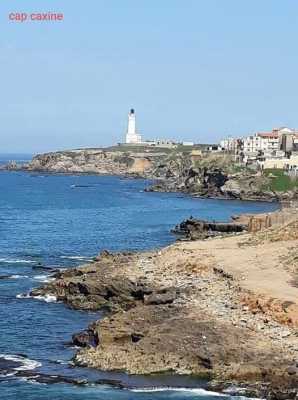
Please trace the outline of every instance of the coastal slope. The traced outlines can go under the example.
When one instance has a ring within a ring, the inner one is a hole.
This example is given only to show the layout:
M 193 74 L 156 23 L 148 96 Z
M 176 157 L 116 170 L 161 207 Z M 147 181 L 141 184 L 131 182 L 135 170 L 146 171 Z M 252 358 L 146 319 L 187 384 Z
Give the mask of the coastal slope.
M 202 241 L 180 242 L 158 251 L 135 253 L 116 253 L 102 252 L 93 263 L 57 274 L 54 282 L 32 292 L 33 296 L 51 294 L 76 309 L 105 311 L 104 317 L 73 337 L 74 343 L 83 347 L 75 356 L 75 363 L 105 370 L 124 370 L 132 374 L 167 372 L 198 374 L 212 379 L 213 388 L 221 389 L 232 383 L 246 387 L 246 393 L 271 399 L 296 398 L 298 387 L 298 330 L 298 267 L 296 250 L 298 242 L 298 221 L 294 220 L 284 225 L 272 228 L 253 234 L 242 234 Z

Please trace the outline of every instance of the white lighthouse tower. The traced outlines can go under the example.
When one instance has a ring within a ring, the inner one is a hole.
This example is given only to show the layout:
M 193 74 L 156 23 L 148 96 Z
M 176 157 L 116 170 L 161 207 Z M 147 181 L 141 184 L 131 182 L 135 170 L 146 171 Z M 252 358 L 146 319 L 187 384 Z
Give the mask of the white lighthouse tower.
M 137 133 L 136 128 L 136 120 L 135 113 L 134 109 L 131 109 L 128 115 L 128 127 L 126 135 L 126 143 L 129 144 L 137 144 L 142 142 L 142 140 L 141 135 Z

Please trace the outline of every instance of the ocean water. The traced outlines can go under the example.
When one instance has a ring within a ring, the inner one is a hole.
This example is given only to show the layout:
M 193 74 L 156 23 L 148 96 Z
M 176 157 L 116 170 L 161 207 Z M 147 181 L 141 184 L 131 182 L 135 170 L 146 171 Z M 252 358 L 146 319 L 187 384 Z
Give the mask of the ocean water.
M 219 395 L 205 392 L 203 383 L 193 377 L 156 376 L 152 377 L 130 377 L 123 373 L 107 373 L 85 368 L 73 368 L 70 362 L 75 350 L 68 345 L 72 334 L 85 328 L 91 321 L 100 318 L 100 313 L 90 313 L 71 310 L 61 304 L 48 300 L 26 298 L 26 293 L 51 278 L 45 271 L 34 269 L 38 265 L 70 268 L 86 262 L 103 249 L 116 250 L 137 250 L 157 248 L 171 243 L 176 239 L 169 231 L 177 223 L 190 216 L 226 221 L 233 214 L 244 212 L 261 212 L 275 209 L 277 205 L 262 203 L 195 199 L 177 194 L 146 193 L 142 190 L 150 183 L 141 179 L 136 180 L 94 175 L 58 175 L 1 171 L 0 176 L 0 366 L 0 399 L 10 400 L 17 399 L 89 400 L 190 399 L 216 399 Z M 69 384 L 41 384 L 3 372 L 5 364 L 14 360 L 21 364 L 21 369 L 53 375 L 58 375 L 95 381 L 102 378 L 121 380 L 136 389 L 123 390 L 97 384 L 85 386 Z M 17 157 L 0 157 L 2 163 Z M 18 157 L 25 160 L 27 156 Z

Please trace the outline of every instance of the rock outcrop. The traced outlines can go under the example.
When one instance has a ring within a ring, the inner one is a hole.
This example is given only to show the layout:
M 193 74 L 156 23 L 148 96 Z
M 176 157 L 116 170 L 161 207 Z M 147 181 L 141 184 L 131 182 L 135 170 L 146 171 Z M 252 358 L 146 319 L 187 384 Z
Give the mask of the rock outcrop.
M 245 224 L 237 222 L 229 222 L 225 223 L 219 222 L 213 222 L 195 219 L 196 218 L 190 218 L 183 221 L 175 227 L 172 231 L 174 233 L 181 236 L 185 239 L 193 240 L 204 239 L 211 237 L 227 235 L 240 233 L 248 230 L 248 224 Z
M 249 200 L 262 201 L 276 201 L 293 199 L 297 197 L 298 192 L 274 193 L 263 189 L 267 180 L 260 172 L 243 171 L 235 174 L 219 168 L 195 167 L 191 167 L 184 170 L 180 176 L 171 177 L 167 179 L 161 179 L 146 190 L 150 191 L 169 192 L 178 191 L 190 194 L 194 196 L 201 197 L 229 199 Z
M 137 174 L 144 176 L 151 171 L 155 162 L 163 154 L 146 153 L 142 152 L 131 154 L 130 152 L 110 151 L 103 149 L 88 149 L 82 150 L 63 151 L 43 154 L 35 156 L 31 162 L 25 167 L 30 171 L 39 171 L 59 173 L 91 173 L 116 175 Z
M 242 388 L 242 393 L 267 399 L 296 398 L 298 391 L 297 345 L 298 309 L 289 296 L 295 296 L 295 290 L 289 282 L 282 265 L 269 262 L 276 274 L 279 267 L 280 275 L 277 280 L 287 279 L 282 285 L 288 285 L 283 298 L 276 299 L 252 290 L 248 277 L 254 285 L 255 279 L 249 268 L 244 279 L 239 265 L 245 264 L 245 254 L 249 257 L 257 252 L 254 242 L 250 244 L 250 238 L 263 238 L 262 233 L 204 241 L 179 243 L 159 251 L 136 253 L 116 253 L 102 252 L 93 263 L 77 268 L 57 273 L 54 281 L 39 289 L 32 290 L 31 296 L 51 294 L 71 307 L 84 310 L 103 310 L 103 318 L 91 324 L 85 331 L 73 336 L 73 343 L 82 347 L 73 359 L 76 364 L 107 370 L 124 370 L 132 374 L 143 374 L 163 372 L 173 372 L 181 374 L 195 374 L 211 379 L 209 386 L 221 390 L 237 386 Z M 258 251 L 264 259 L 272 256 L 271 244 L 265 240 Z M 279 254 L 293 248 L 293 244 L 275 242 L 274 247 Z M 253 265 L 257 274 L 264 273 L 263 268 Z M 297 225 L 292 225 L 285 230 L 297 230 Z M 231 264 L 227 258 L 227 253 L 231 258 Z M 276 291 L 276 283 L 271 285 Z

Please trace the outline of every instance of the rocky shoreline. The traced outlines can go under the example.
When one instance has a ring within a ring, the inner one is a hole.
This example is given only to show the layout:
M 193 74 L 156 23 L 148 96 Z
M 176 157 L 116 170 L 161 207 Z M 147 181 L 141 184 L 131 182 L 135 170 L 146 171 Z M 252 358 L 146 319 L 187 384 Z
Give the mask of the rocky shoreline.
M 138 253 L 123 252 L 114 254 L 104 251 L 92 263 L 66 271 L 55 271 L 53 282 L 32 291 L 31 296 L 50 296 L 77 310 L 103 311 L 103 318 L 87 327 L 85 331 L 73 334 L 72 343 L 82 348 L 74 357 L 74 364 L 110 371 L 125 371 L 131 374 L 150 374 L 169 373 L 194 375 L 207 380 L 209 389 L 232 393 L 240 393 L 248 396 L 270 399 L 298 399 L 298 288 L 298 268 L 293 248 L 297 247 L 298 233 L 297 221 L 287 222 L 281 228 L 277 225 L 266 230 L 266 236 L 262 232 L 246 234 L 247 221 L 235 221 L 231 224 L 212 224 L 191 219 L 181 224 L 175 229 L 193 241 L 177 243 L 162 250 Z M 147 191 L 170 191 L 186 193 L 199 197 L 272 201 L 289 201 L 297 197 L 297 192 L 275 193 L 264 190 L 265 178 L 258 173 L 249 171 L 231 172 L 224 166 L 195 164 L 190 155 L 176 154 L 174 159 L 170 154 L 123 154 L 94 150 L 60 152 L 37 156 L 28 165 L 20 166 L 12 165 L 7 169 L 52 173 L 93 173 L 150 178 L 157 182 Z M 281 261 L 291 256 L 291 269 Z
M 288 272 L 280 260 L 288 256 L 297 244 L 298 236 L 298 225 L 295 221 L 283 226 L 268 229 L 265 237 L 263 232 L 199 241 L 178 243 L 158 251 L 135 253 L 126 252 L 112 254 L 105 250 L 90 264 L 55 274 L 55 281 L 32 291 L 31 296 L 51 295 L 73 308 L 83 310 L 102 310 L 103 318 L 90 325 L 85 331 L 73 335 L 73 343 L 81 347 L 73 359 L 77 365 L 113 371 L 125 371 L 131 374 L 151 374 L 162 373 L 193 374 L 207 379 L 210 390 L 231 391 L 237 386 L 245 395 L 270 399 L 296 399 L 298 395 L 298 312 L 297 298 L 298 290 L 293 283 L 297 277 L 298 267 Z M 271 281 L 269 286 L 261 279 L 265 289 L 255 287 L 255 281 L 263 271 L 267 259 L 276 276 L 268 270 L 268 276 Z M 251 254 L 263 257 L 264 266 L 253 263 L 253 267 L 238 271 L 241 263 L 245 266 Z M 270 287 L 279 284 L 273 280 L 282 281 L 286 287 L 271 293 Z M 273 256 L 276 252 L 280 255 L 278 259 Z
M 163 192 L 180 192 L 203 198 L 231 199 L 261 201 L 290 201 L 298 198 L 298 188 L 282 192 L 275 192 L 268 189 L 271 179 L 263 175 L 260 171 L 256 171 L 236 165 L 230 155 L 218 155 L 206 154 L 198 157 L 191 152 L 175 151 L 170 152 L 163 149 L 140 148 L 132 150 L 128 147 L 121 150 L 116 147 L 104 149 L 89 149 L 61 151 L 36 155 L 30 163 L 19 165 L 14 162 L 0 168 L 15 171 L 20 170 L 24 171 L 42 173 L 58 173 L 103 174 L 144 178 L 154 180 L 153 184 L 144 190 Z

